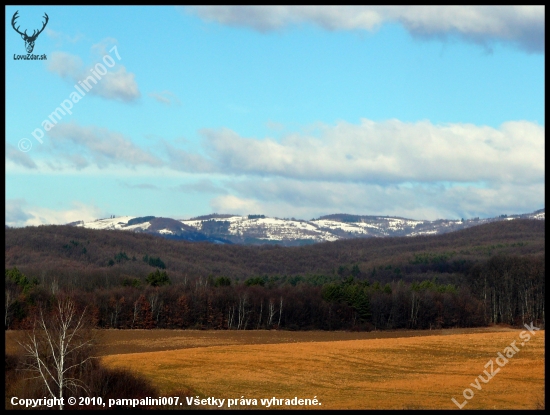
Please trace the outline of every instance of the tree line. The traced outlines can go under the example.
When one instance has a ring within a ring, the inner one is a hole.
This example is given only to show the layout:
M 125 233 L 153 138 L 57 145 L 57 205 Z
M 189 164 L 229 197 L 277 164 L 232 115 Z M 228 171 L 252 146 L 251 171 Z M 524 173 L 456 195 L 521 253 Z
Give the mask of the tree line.
M 267 274 L 241 278 L 214 275 L 174 279 L 169 270 L 156 268 L 144 278 L 122 275 L 114 282 L 90 289 L 53 280 L 43 284 L 37 277 L 28 277 L 16 267 L 6 269 L 5 329 L 28 329 L 39 310 L 51 308 L 57 297 L 70 295 L 79 307 L 87 306 L 95 327 L 123 329 L 199 329 L 248 330 L 253 329 L 326 330 L 419 329 L 455 327 L 470 327 L 501 323 L 515 325 L 533 321 L 544 326 L 544 281 L 545 255 L 512 256 L 508 255 L 495 255 L 484 261 L 470 262 L 456 262 L 450 257 L 417 256 L 401 266 L 381 266 L 363 270 L 358 264 L 339 266 L 334 273 L 283 276 Z M 422 267 L 428 267 L 429 272 L 420 273 Z

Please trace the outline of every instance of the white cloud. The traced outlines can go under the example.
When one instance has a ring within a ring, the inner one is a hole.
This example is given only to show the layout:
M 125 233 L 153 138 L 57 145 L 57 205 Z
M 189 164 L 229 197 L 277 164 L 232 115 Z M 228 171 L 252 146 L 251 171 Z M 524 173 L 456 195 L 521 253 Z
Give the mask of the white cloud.
M 362 30 L 373 31 L 386 22 L 395 22 L 401 24 L 413 35 L 444 37 L 448 35 L 458 35 L 467 40 L 483 44 L 494 41 L 502 41 L 514 43 L 528 52 L 544 53 L 545 13 L 544 6 L 194 6 L 185 10 L 197 15 L 203 19 L 233 26 L 246 26 L 262 32 L 281 29 L 287 26 L 309 21 L 328 30 Z
M 96 44 L 92 45 L 91 49 L 98 59 L 106 55 L 110 54 L 114 59 L 115 53 L 110 50 L 118 43 L 116 39 L 108 37 L 101 40 L 101 41 Z
M 111 40 L 95 45 L 92 49 L 97 53 L 97 60 L 91 65 L 85 66 L 81 58 L 77 56 L 64 52 L 53 52 L 48 61 L 48 69 L 52 72 L 67 80 L 73 85 L 81 82 L 88 86 L 86 93 L 99 96 L 108 99 L 117 100 L 125 102 L 129 102 L 137 100 L 141 95 L 134 74 L 127 71 L 125 67 L 119 62 L 115 52 L 108 52 L 106 45 L 112 43 Z M 108 55 L 114 60 L 115 64 L 111 69 L 104 64 L 103 57 Z M 96 64 L 101 64 L 105 69 L 97 71 Z M 96 78 L 90 70 L 94 70 L 98 75 Z M 104 52 L 101 56 L 98 52 Z M 101 75 L 104 70 L 108 71 Z
M 417 184 L 399 185 L 382 185 L 357 183 L 338 183 L 322 181 L 310 182 L 280 178 L 259 180 L 246 179 L 240 182 L 228 183 L 227 187 L 233 194 L 219 196 L 213 199 L 210 204 L 213 211 L 222 212 L 261 213 L 269 216 L 309 218 L 335 213 L 402 216 L 407 218 L 432 220 L 444 218 L 452 219 L 496 216 L 503 213 L 510 214 L 531 212 L 544 205 L 544 183 L 537 183 L 529 185 L 497 184 L 485 188 L 472 185 L 458 186 L 438 184 L 426 185 Z
M 133 73 L 127 72 L 125 66 L 118 66 L 115 72 L 107 72 L 107 73 L 90 92 L 95 91 L 93 93 L 108 99 L 119 100 L 127 102 L 137 100 L 141 95 Z
M 72 44 L 76 43 L 82 39 L 84 38 L 84 34 L 78 33 L 71 37 L 71 36 L 61 32 L 58 32 L 48 28 L 46 28 L 46 34 L 51 38 L 57 41 L 57 46 L 59 46 L 65 42 L 71 43 Z
M 212 162 L 206 159 L 201 154 L 195 154 L 185 150 L 179 149 L 164 141 L 164 145 L 169 158 L 169 164 L 172 169 L 192 173 L 212 173 L 217 171 L 218 169 Z
M 181 101 L 179 100 L 175 94 L 169 91 L 163 91 L 161 92 L 153 92 L 149 93 L 149 96 L 154 99 L 158 102 L 169 106 L 176 105 L 174 106 L 179 106 L 181 105 Z
M 134 168 L 139 165 L 160 166 L 165 163 L 149 151 L 142 149 L 121 134 L 103 128 L 79 126 L 75 123 L 56 124 L 56 126 L 47 133 L 51 139 L 54 152 L 70 162 L 76 169 L 81 169 L 93 163 L 101 169 L 111 165 L 119 164 Z
M 8 199 L 5 203 L 5 224 L 9 226 L 21 226 L 28 220 L 33 218 L 33 216 L 23 211 L 22 207 L 25 203 L 24 199 Z
M 149 190 L 158 190 L 162 189 L 159 186 L 147 183 L 142 183 L 134 184 L 123 182 L 121 184 L 122 186 L 130 189 Z
M 51 54 L 51 57 L 48 62 L 48 69 L 63 78 L 68 78 L 76 82 L 84 78 L 84 65 L 82 59 L 78 56 L 63 52 L 56 51 Z
M 233 174 L 286 177 L 304 180 L 355 181 L 367 183 L 440 182 L 444 181 L 465 183 L 485 181 L 493 182 L 528 183 L 544 180 L 544 127 L 525 121 L 503 123 L 499 129 L 469 124 L 434 125 L 427 121 L 404 123 L 398 120 L 379 122 L 362 119 L 359 125 L 341 122 L 334 126 L 320 125 L 318 137 L 311 135 L 291 134 L 279 141 L 268 138 L 261 140 L 241 137 L 235 132 L 228 129 L 214 130 L 203 130 L 205 157 L 183 153 L 187 159 L 193 159 L 193 163 L 187 163 L 191 170 L 199 166 L 209 166 L 210 170 Z M 183 162 L 179 167 L 184 171 L 187 165 Z
M 224 195 L 215 198 L 211 200 L 210 205 L 214 212 L 237 212 L 242 215 L 250 214 L 253 212 L 264 212 L 265 206 L 256 200 L 252 199 L 241 198 L 233 195 Z
M 27 153 L 21 151 L 14 146 L 6 142 L 5 147 L 6 155 L 6 159 L 13 161 L 15 163 L 30 169 L 36 169 L 37 167 L 36 163 L 33 161 Z
M 57 210 L 34 206 L 30 206 L 22 199 L 11 199 L 6 201 L 6 224 L 13 227 L 34 226 L 50 224 L 56 224 L 60 225 L 81 220 L 86 221 L 90 221 L 107 216 L 97 206 L 87 205 L 77 201 L 73 202 L 71 208 L 63 210 Z
M 291 133 L 278 140 L 267 137 L 262 139 L 243 137 L 230 129 L 202 130 L 203 151 L 184 150 L 162 140 L 166 154 L 165 161 L 150 151 L 139 147 L 122 134 L 92 126 L 83 127 L 73 123 L 59 124 L 48 133 L 52 141 L 47 150 L 75 168 L 93 171 L 109 166 L 109 173 L 121 167 L 130 173 L 139 165 L 139 172 L 163 177 L 172 169 L 171 175 L 180 175 L 188 184 L 164 190 L 219 194 L 211 200 L 211 209 L 218 212 L 262 213 L 270 216 L 310 218 L 337 212 L 404 216 L 416 219 L 459 218 L 481 217 L 530 212 L 543 206 L 545 186 L 544 127 L 528 121 L 509 121 L 497 128 L 467 124 L 449 124 L 435 125 L 427 121 L 409 123 L 393 120 L 378 122 L 362 119 L 357 125 L 342 121 L 334 125 L 317 124 L 311 128 L 303 128 L 308 133 Z M 56 217 L 52 211 L 23 209 L 15 203 L 9 210 L 13 222 L 40 223 Z M 28 160 L 17 160 L 16 149 L 6 145 L 9 158 L 24 166 Z M 146 185 L 127 185 L 138 188 L 153 188 Z M 188 181 L 198 174 L 198 182 Z
M 309 218 L 337 212 L 404 216 L 417 219 L 488 217 L 503 214 L 526 213 L 542 207 L 544 202 L 544 156 L 545 128 L 534 123 L 523 121 L 506 122 L 497 128 L 467 124 L 434 125 L 427 121 L 404 123 L 397 120 L 376 122 L 364 119 L 358 124 L 340 122 L 333 126 L 318 124 L 316 134 L 291 134 L 279 141 L 268 138 L 261 140 L 242 137 L 228 129 L 203 131 L 205 157 L 194 154 L 226 177 L 221 183 L 230 193 L 213 198 L 210 205 L 214 211 L 260 212 L 268 215 Z

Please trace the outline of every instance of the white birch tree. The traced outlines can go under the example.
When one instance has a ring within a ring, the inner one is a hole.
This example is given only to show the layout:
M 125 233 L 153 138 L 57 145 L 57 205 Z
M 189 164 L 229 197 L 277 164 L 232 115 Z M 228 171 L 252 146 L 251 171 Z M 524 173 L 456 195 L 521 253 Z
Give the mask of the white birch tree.
M 47 316 L 41 308 L 32 330 L 25 341 L 19 343 L 24 349 L 26 358 L 25 369 L 33 373 L 33 378 L 40 379 L 50 397 L 59 399 L 59 409 L 63 410 L 64 404 L 63 399 L 67 390 L 76 393 L 79 388 L 89 393 L 87 386 L 78 378 L 78 374 L 83 372 L 85 364 L 93 357 L 91 353 L 93 342 L 93 337 L 85 322 L 85 309 L 82 313 L 77 312 L 74 300 L 67 298 L 58 300 L 53 313 Z

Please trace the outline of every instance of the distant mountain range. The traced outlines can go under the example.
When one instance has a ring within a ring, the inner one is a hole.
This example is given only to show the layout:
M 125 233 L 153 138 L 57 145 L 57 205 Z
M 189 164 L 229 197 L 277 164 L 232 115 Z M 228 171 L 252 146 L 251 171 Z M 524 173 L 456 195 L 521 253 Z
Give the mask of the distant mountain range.
M 434 221 L 418 220 L 387 216 L 368 216 L 345 214 L 332 214 L 308 221 L 304 220 L 271 218 L 263 215 L 251 215 L 245 216 L 226 214 L 214 214 L 183 220 L 150 216 L 139 217 L 125 216 L 100 219 L 90 222 L 76 221 L 68 225 L 92 229 L 123 230 L 153 234 L 169 239 L 192 241 L 203 241 L 222 244 L 273 244 L 292 246 L 354 238 L 429 235 L 441 234 L 492 222 L 519 219 L 532 219 L 545 220 L 545 208 L 528 214 L 514 215 L 482 219 L 477 218 L 462 220 L 438 220 Z

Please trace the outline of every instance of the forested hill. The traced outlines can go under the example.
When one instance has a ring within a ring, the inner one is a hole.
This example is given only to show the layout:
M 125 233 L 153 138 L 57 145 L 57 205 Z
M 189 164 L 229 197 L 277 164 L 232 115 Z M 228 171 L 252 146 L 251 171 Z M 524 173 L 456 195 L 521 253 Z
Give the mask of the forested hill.
M 290 329 L 355 330 L 413 328 L 469 327 L 497 323 L 520 325 L 528 321 L 544 328 L 545 290 L 545 223 L 535 219 L 496 222 L 442 235 L 410 237 L 351 239 L 298 247 L 223 245 L 168 240 L 155 236 L 112 230 L 93 230 L 68 226 L 47 226 L 6 230 L 5 284 L 6 290 L 5 328 L 30 328 L 39 307 L 52 308 L 52 299 L 69 294 L 74 297 L 80 311 L 88 310 L 96 326 L 102 328 Z
M 534 220 L 515 220 L 491 223 L 443 235 L 345 240 L 298 247 L 223 245 L 168 240 L 150 235 L 112 230 L 93 230 L 68 226 L 46 226 L 6 229 L 5 268 L 16 266 L 30 276 L 67 275 L 86 279 L 82 284 L 89 285 L 94 278 L 108 279 L 124 275 L 143 278 L 156 265 L 152 259 L 159 259 L 172 278 L 207 276 L 225 276 L 235 278 L 244 278 L 257 275 L 334 274 L 341 267 L 351 267 L 356 264 L 364 274 L 375 267 L 391 265 L 401 267 L 401 274 L 424 263 L 456 264 L 470 261 L 474 262 L 498 254 L 515 255 L 544 254 L 545 222 Z

